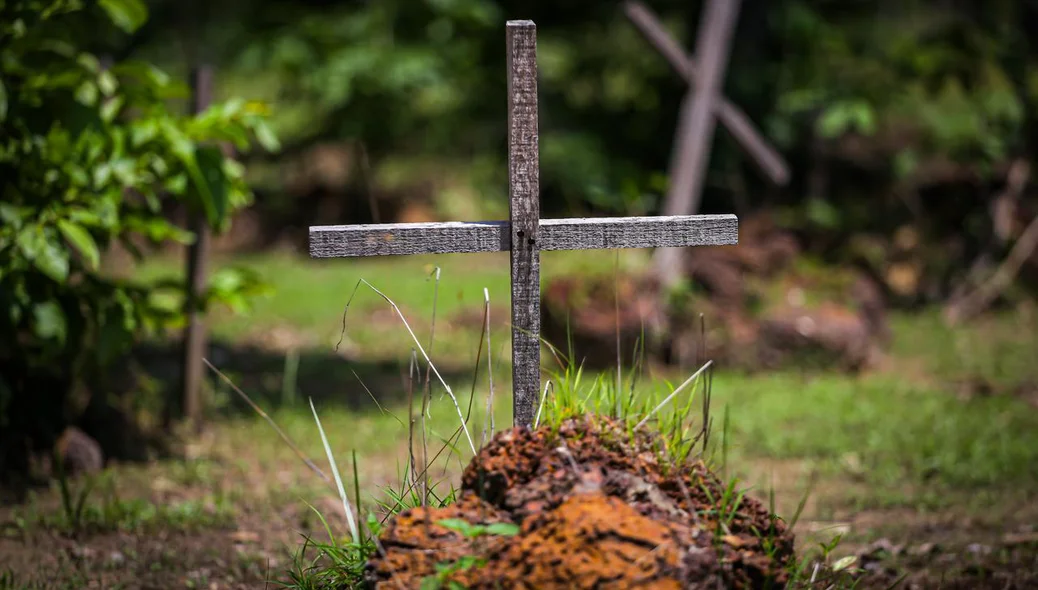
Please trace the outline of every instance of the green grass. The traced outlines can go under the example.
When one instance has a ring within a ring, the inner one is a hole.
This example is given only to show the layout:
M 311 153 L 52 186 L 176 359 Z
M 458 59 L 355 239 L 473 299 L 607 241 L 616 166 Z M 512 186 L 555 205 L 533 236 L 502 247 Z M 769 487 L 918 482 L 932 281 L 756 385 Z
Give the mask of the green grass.
M 12 523 L 20 529 L 42 526 L 69 534 L 100 533 L 111 532 L 154 533 L 158 531 L 186 531 L 232 525 L 236 512 L 236 498 L 220 489 L 197 497 L 159 502 L 143 497 L 121 497 L 113 478 L 113 472 L 107 472 L 98 476 L 84 477 L 78 483 L 83 507 L 73 515 L 52 505 L 39 505 L 34 493 L 26 505 L 15 510 Z
M 894 337 L 889 355 L 896 361 L 892 369 L 860 378 L 841 374 L 784 372 L 750 376 L 718 370 L 714 405 L 730 408 L 735 458 L 803 459 L 829 472 L 863 481 L 885 500 L 913 501 L 913 489 L 924 497 L 943 487 L 969 493 L 986 487 L 1026 486 L 1035 483 L 1034 465 L 1038 463 L 1038 419 L 1023 401 L 1005 393 L 968 399 L 957 397 L 956 382 L 976 378 L 1006 388 L 1023 383 L 1038 383 L 1038 320 L 1005 313 L 962 328 L 947 328 L 935 312 L 892 315 Z M 213 328 L 217 335 L 232 338 L 266 327 L 285 326 L 312 335 L 321 347 L 338 339 L 343 307 L 360 278 L 366 279 L 400 305 L 419 338 L 426 339 L 435 295 L 429 273 L 438 265 L 442 270 L 437 307 L 437 337 L 431 352 L 436 364 L 457 364 L 471 371 L 479 338 L 478 321 L 484 287 L 488 288 L 499 316 L 508 306 L 507 254 L 406 257 L 387 259 L 313 261 L 282 255 L 243 258 L 235 261 L 257 270 L 273 284 L 275 295 L 257 302 L 254 312 L 246 317 L 220 317 Z M 405 358 L 413 343 L 398 319 L 386 313 L 390 306 L 369 290 L 362 288 L 350 312 L 347 334 L 364 358 Z M 616 260 L 612 254 L 562 253 L 543 254 L 544 275 L 611 273 Z M 377 413 L 341 416 L 358 435 L 356 449 L 362 456 L 383 451 L 375 434 L 394 427 L 395 419 Z M 312 426 L 305 412 L 283 416 L 296 436 L 306 439 Z M 507 359 L 501 358 L 494 375 L 503 398 L 507 397 Z M 621 267 L 634 268 L 644 264 L 644 251 L 622 252 Z M 507 343 L 507 327 L 498 323 L 493 338 L 496 357 Z M 172 272 L 169 260 L 159 260 L 141 270 L 146 274 Z M 451 320 L 467 310 L 477 321 L 454 327 Z M 247 419 L 234 429 L 245 437 L 257 437 Z M 472 381 L 461 372 L 453 387 L 467 391 Z M 509 423 L 507 404 L 500 404 L 498 423 Z M 317 408 L 333 423 L 341 418 L 330 408 Z M 440 431 L 454 418 L 445 410 Z M 389 319 L 372 321 L 379 310 Z M 328 387 L 359 387 L 331 382 Z
M 492 306 L 497 313 L 491 320 L 499 324 L 507 324 L 510 298 L 508 253 L 353 259 L 311 260 L 288 255 L 247 256 L 215 261 L 214 269 L 227 265 L 242 266 L 255 270 L 274 287 L 273 295 L 256 300 L 252 314 L 239 316 L 221 315 L 213 327 L 214 336 L 235 340 L 278 327 L 286 327 L 313 337 L 318 346 L 331 348 L 340 338 L 344 308 L 359 279 L 365 279 L 388 295 L 401 307 L 413 326 L 427 332 L 431 319 L 436 286 L 432 276 L 437 267 L 441 269 L 437 307 L 439 339 L 435 351 L 444 358 L 469 367 L 466 361 L 476 350 L 485 287 L 489 292 Z M 361 288 L 349 312 L 347 335 L 366 356 L 396 355 L 409 349 L 410 341 L 397 320 L 387 314 L 388 304 L 368 289 Z M 542 252 L 542 280 L 571 273 L 590 274 L 612 272 L 617 261 L 615 254 L 576 255 L 570 252 Z M 145 279 L 182 275 L 181 261 L 169 258 L 154 258 L 135 271 L 135 276 Z M 622 269 L 644 265 L 645 251 L 623 251 L 619 261 Z M 472 314 L 474 325 L 466 329 L 455 329 L 446 320 L 463 313 Z M 508 338 L 497 337 L 494 353 L 498 355 Z M 455 355 L 466 360 L 454 361 Z
M 716 401 L 730 407 L 735 448 L 742 458 L 802 459 L 816 462 L 830 472 L 858 479 L 878 494 L 901 491 L 905 501 L 912 502 L 911 490 L 944 489 L 967 493 L 988 487 L 1027 487 L 1038 483 L 1038 416 L 1021 401 L 1006 397 L 960 401 L 946 391 L 905 382 L 893 376 L 879 376 L 856 381 L 830 374 L 808 379 L 790 373 L 749 378 L 725 374 L 717 377 Z

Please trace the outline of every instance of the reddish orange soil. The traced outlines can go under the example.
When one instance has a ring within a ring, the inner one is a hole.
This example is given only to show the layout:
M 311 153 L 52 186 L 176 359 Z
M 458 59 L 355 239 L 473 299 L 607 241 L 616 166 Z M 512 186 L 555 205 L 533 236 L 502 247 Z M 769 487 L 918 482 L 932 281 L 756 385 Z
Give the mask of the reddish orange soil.
M 381 536 L 382 553 L 368 564 L 368 582 L 377 588 L 419 587 L 422 580 L 468 556 L 480 560 L 474 566 L 454 571 L 448 578 L 470 588 L 693 588 L 704 587 L 757 588 L 770 581 L 774 588 L 783 588 L 788 578 L 786 567 L 794 557 L 792 533 L 757 501 L 748 497 L 724 506 L 722 484 L 700 461 L 670 470 L 654 448 L 658 441 L 643 433 L 630 438 L 625 425 L 601 417 L 566 421 L 556 432 L 545 426 L 537 430 L 513 429 L 501 433 L 474 458 L 465 471 L 458 503 L 445 508 L 415 509 L 396 516 Z M 473 525 L 505 522 L 518 525 L 519 533 L 513 537 L 489 536 L 466 538 L 457 531 L 437 524 L 445 519 L 461 519 Z

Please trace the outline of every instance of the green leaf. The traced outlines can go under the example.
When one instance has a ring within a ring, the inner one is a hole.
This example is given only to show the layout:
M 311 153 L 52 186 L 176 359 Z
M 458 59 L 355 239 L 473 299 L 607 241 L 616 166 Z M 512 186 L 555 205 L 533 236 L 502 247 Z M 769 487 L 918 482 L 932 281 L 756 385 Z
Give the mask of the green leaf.
M 467 536 L 467 533 L 472 530 L 473 525 L 462 519 L 453 518 L 451 519 L 445 519 L 437 521 L 437 524 L 445 528 L 459 532 Z
M 113 67 L 112 70 L 117 76 L 125 76 L 136 78 L 138 82 L 142 82 L 153 91 L 161 93 L 169 90 L 174 81 L 170 76 L 155 66 L 149 63 L 137 61 L 122 62 Z
M 131 142 L 134 147 L 138 147 L 145 143 L 150 141 L 157 137 L 159 130 L 157 122 L 153 119 L 147 119 L 142 121 L 134 123 L 131 128 L 130 133 Z
M 94 106 L 98 100 L 99 94 L 97 85 L 92 81 L 89 80 L 82 83 L 75 92 L 76 101 L 85 106 Z
M 827 109 L 817 123 L 817 131 L 823 138 L 834 138 L 844 133 L 849 125 L 850 119 L 850 114 L 843 104 L 838 104 Z
M 270 126 L 265 121 L 257 121 L 255 124 L 255 132 L 257 140 L 263 148 L 269 152 L 277 152 L 280 148 L 280 143 Z
M 0 80 L 0 122 L 5 122 L 8 109 L 8 97 L 5 86 L 2 80 Z
M 134 216 L 124 219 L 124 225 L 127 230 L 143 234 L 154 242 L 159 243 L 169 240 L 188 246 L 196 240 L 194 234 L 171 223 L 163 217 L 159 216 L 138 217 Z
M 854 564 L 857 560 L 857 556 L 853 555 L 849 555 L 838 560 L 833 566 L 833 571 L 838 572 L 848 568 Z
M 88 231 L 81 226 L 64 219 L 58 221 L 57 225 L 62 234 L 84 258 L 87 262 L 92 270 L 98 270 L 100 263 L 100 255 L 98 247 L 95 241 Z
M 12 226 L 16 229 L 20 228 L 26 211 L 9 203 L 0 203 L 0 221 L 2 221 L 6 224 Z
M 113 121 L 120 111 L 125 102 L 124 98 L 120 96 L 121 97 L 115 97 L 104 102 L 101 109 L 101 114 L 102 120 L 109 123 Z
M 33 265 L 45 275 L 58 282 L 62 283 L 67 279 L 69 268 L 66 250 L 54 243 L 49 238 L 39 226 L 30 226 L 21 230 L 16 237 L 16 243 L 23 254 Z
M 98 76 L 97 84 L 100 90 L 106 97 L 112 96 L 117 89 L 118 85 L 116 78 L 112 72 L 107 70 L 101 72 Z
M 77 63 L 92 73 L 96 74 L 101 71 L 101 64 L 97 57 L 89 53 L 81 53 L 76 59 Z
M 148 13 L 146 5 L 140 0 L 100 0 L 100 4 L 114 24 L 128 33 L 132 33 L 142 26 L 148 17 Z
M 210 224 L 214 226 L 221 224 L 226 219 L 228 212 L 228 181 L 223 168 L 224 157 L 219 148 L 211 146 L 206 146 L 197 150 L 196 157 L 198 176 L 195 180 L 202 197 L 209 200 L 202 204 L 209 217 Z
M 45 339 L 53 339 L 57 340 L 63 344 L 65 340 L 67 332 L 67 324 L 64 312 L 58 303 L 54 301 L 50 301 L 38 304 L 33 307 L 33 326 L 35 334 L 39 337 Z
M 69 272 L 69 262 L 66 250 L 49 240 L 46 241 L 38 256 L 33 261 L 34 265 L 43 273 L 56 282 L 63 283 L 67 280 Z
M 827 200 L 820 198 L 813 198 L 808 200 L 807 205 L 807 217 L 813 223 L 827 229 L 834 229 L 839 226 L 841 219 L 839 211 Z
M 502 536 L 514 536 L 518 534 L 520 530 L 518 526 L 512 523 L 500 522 L 491 524 L 486 527 L 486 531 L 488 534 Z
M 120 354 L 124 352 L 132 341 L 132 330 L 137 326 L 132 317 L 128 315 L 127 305 L 117 303 L 108 307 L 105 311 L 102 319 L 99 323 L 100 329 L 98 334 L 96 352 L 102 364 L 106 364 L 114 360 Z

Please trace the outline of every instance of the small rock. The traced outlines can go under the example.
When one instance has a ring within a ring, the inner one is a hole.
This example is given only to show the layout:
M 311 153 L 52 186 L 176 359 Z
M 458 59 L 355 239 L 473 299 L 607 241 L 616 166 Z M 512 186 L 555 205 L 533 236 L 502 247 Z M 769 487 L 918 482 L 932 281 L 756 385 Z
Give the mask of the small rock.
M 65 472 L 71 477 L 88 473 L 95 473 L 103 469 L 105 460 L 101 447 L 98 442 L 81 430 L 75 427 L 67 427 L 56 442 L 56 450 L 64 465 Z
M 916 557 L 924 557 L 935 553 L 939 548 L 935 543 L 927 542 L 911 548 L 908 552 L 909 554 Z
M 231 539 L 238 543 L 259 543 L 260 537 L 257 532 L 240 530 L 230 533 Z
M 68 551 L 73 558 L 83 560 L 88 559 L 94 556 L 95 552 L 93 549 L 87 546 L 82 546 L 78 545 L 73 547 Z
M 976 543 L 974 543 L 967 546 L 967 551 L 971 554 L 981 556 L 985 556 L 991 553 L 992 549 L 988 546 Z
M 883 554 L 890 556 L 896 556 L 901 554 L 904 550 L 904 545 L 894 545 L 888 538 L 882 538 L 875 541 L 864 550 L 859 556 L 863 559 L 878 560 L 882 558 Z
M 108 559 L 109 564 L 113 566 L 121 566 L 126 560 L 124 554 L 118 551 L 114 551 L 109 554 Z

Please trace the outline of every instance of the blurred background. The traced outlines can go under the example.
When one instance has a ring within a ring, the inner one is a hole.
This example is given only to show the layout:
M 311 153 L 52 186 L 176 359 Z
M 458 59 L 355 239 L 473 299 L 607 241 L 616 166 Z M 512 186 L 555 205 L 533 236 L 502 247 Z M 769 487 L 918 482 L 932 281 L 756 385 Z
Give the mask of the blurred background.
M 37 556 L 44 536 L 68 529 L 59 496 L 40 487 L 27 499 L 24 483 L 54 476 L 48 453 L 110 466 L 92 518 L 95 542 L 61 540 L 72 550 L 97 542 L 99 563 L 128 544 L 161 563 L 142 538 L 128 541 L 112 532 L 174 528 L 193 543 L 248 556 L 234 580 L 244 583 L 279 555 L 271 539 L 291 539 L 302 515 L 285 509 L 314 483 L 227 383 L 242 389 L 320 457 L 306 399 L 316 401 L 343 457 L 359 448 L 363 486 L 374 493 L 394 477 L 404 434 L 375 436 L 400 426 L 387 414 L 406 400 L 413 341 L 391 306 L 357 281 L 364 278 L 398 304 L 448 381 L 484 400 L 486 354 L 499 392 L 498 424 L 510 424 L 508 253 L 314 261 L 307 254 L 307 227 L 329 224 L 501 219 L 508 216 L 505 21 L 532 18 L 538 28 L 541 217 L 657 215 L 663 213 L 689 84 L 620 2 L 447 0 L 295 1 L 108 0 L 94 4 L 12 2 L 4 9 L 4 178 L 0 279 L 5 305 L 0 401 L 5 479 L 21 488 L 6 539 Z M 880 579 L 900 566 L 922 576 L 985 559 L 1008 547 L 1017 553 L 982 571 L 1019 581 L 1035 570 L 1038 455 L 1038 193 L 1035 189 L 1038 2 L 742 0 L 720 88 L 789 172 L 776 183 L 720 122 L 711 136 L 698 213 L 736 213 L 741 221 L 739 246 L 688 249 L 664 289 L 646 250 L 543 253 L 543 336 L 559 350 L 543 353 L 546 379 L 582 364 L 589 372 L 645 374 L 644 383 L 678 383 L 707 359 L 715 361 L 714 404 L 730 413 L 733 469 L 778 494 L 780 509 L 792 512 L 805 488 L 814 485 L 802 534 L 844 533 L 851 551 L 920 562 L 876 567 Z M 692 59 L 707 3 L 648 0 L 642 6 Z M 79 129 L 76 109 L 97 110 L 96 149 L 61 155 L 53 128 Z M 187 566 L 146 571 L 160 585 L 195 578 L 212 563 L 192 553 Z M 201 352 L 228 380 L 186 357 L 184 333 L 195 317 Z M 244 542 L 206 533 L 212 525 L 257 534 Z M 122 224 L 103 225 L 100 203 L 110 197 Z M 141 172 L 122 174 L 116 160 L 124 145 Z M 53 168 L 76 190 L 35 183 Z M 489 289 L 490 352 L 485 351 L 483 288 Z M 27 137 L 46 138 L 47 151 L 16 150 Z M 24 228 L 33 226 L 50 241 L 31 249 Z M 120 566 L 145 575 L 144 557 Z M 159 172 L 148 153 L 172 163 Z M 198 427 L 178 431 L 185 414 Z M 120 85 L 105 90 L 109 70 Z M 173 517 L 155 506 L 179 506 Z

